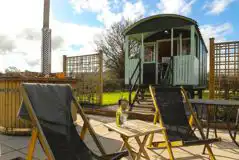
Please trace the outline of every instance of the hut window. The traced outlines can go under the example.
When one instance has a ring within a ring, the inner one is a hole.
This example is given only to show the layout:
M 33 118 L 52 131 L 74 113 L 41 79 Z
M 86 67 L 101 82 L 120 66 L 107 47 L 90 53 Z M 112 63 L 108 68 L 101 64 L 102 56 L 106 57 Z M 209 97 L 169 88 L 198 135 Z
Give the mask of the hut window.
M 153 62 L 154 60 L 154 46 L 145 46 L 144 53 L 144 62 Z
M 189 55 L 190 53 L 190 39 L 186 39 L 188 40 L 182 40 L 182 55 Z
M 131 40 L 130 43 L 129 48 L 130 46 L 129 53 L 129 57 L 132 58 L 138 58 L 140 54 L 140 48 L 141 50 L 140 43 L 139 42 Z

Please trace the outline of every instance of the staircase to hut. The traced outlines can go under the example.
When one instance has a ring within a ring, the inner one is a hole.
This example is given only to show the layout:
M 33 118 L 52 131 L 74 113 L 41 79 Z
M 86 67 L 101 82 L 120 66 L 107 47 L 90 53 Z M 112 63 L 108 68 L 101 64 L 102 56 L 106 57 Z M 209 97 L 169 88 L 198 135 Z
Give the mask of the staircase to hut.
M 139 114 L 143 114 L 146 115 L 146 114 L 150 115 L 154 113 L 154 110 L 153 101 L 148 88 L 148 85 L 139 85 L 137 90 L 136 91 L 135 96 L 132 102 L 134 102 L 130 104 L 131 108 L 130 109 L 131 111 Z
M 141 84 L 141 61 L 139 61 L 134 71 L 129 80 L 129 93 L 130 111 L 137 116 L 136 117 L 136 118 L 140 118 L 141 116 L 152 117 L 153 117 L 155 110 L 153 103 L 153 101 L 149 91 L 149 85 L 147 84 Z M 172 73 L 172 69 L 171 60 L 165 72 L 164 71 L 159 69 L 159 72 L 164 72 L 164 74 L 160 73 L 158 74 L 162 75 L 160 78 L 160 84 L 157 85 L 166 86 L 170 85 L 172 79 L 171 77 Z M 158 68 L 162 67 L 160 63 Z M 134 97 L 133 98 L 133 93 L 135 93 Z

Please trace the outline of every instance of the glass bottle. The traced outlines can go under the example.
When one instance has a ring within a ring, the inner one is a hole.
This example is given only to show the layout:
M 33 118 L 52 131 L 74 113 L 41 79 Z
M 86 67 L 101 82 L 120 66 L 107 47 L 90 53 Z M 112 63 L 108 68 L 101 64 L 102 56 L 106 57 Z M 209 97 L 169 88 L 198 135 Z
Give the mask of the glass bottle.
M 116 125 L 119 127 L 123 127 L 127 120 L 128 116 L 127 112 L 128 106 L 128 101 L 124 99 L 120 99 L 119 102 L 119 107 L 116 112 Z

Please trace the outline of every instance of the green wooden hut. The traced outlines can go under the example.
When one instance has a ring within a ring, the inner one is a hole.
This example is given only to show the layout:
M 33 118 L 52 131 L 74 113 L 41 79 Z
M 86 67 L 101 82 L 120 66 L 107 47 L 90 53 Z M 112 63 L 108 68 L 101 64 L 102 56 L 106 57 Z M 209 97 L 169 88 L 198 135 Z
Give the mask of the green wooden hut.
M 186 88 L 191 88 L 191 91 L 198 90 L 200 91 L 206 87 L 207 61 L 207 54 L 208 52 L 196 21 L 190 18 L 174 14 L 159 14 L 142 19 L 128 27 L 124 32 L 125 40 L 125 84 L 130 86 L 130 90 L 134 90 L 136 86 L 147 86 L 150 84 L 156 85 L 179 86 L 183 86 Z M 138 47 L 131 47 L 136 43 Z

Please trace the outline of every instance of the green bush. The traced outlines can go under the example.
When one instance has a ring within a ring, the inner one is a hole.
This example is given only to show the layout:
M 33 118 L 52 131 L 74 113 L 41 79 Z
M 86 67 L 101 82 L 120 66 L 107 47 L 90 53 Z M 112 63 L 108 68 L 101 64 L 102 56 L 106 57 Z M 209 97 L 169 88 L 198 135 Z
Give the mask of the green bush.
M 124 80 L 120 79 L 106 79 L 108 80 L 104 80 L 103 84 L 103 88 L 104 92 L 109 92 L 120 91 L 124 91 Z

